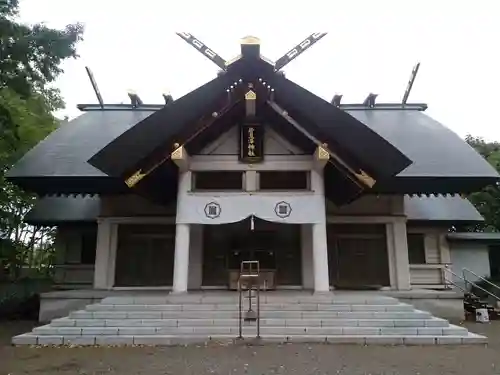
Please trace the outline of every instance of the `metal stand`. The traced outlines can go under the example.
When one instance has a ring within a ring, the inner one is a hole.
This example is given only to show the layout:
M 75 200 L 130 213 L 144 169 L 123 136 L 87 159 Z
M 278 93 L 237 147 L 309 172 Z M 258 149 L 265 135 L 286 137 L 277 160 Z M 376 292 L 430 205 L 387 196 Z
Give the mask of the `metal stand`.
M 257 329 L 256 338 L 260 339 L 260 268 L 259 261 L 242 261 L 240 267 L 240 273 L 238 282 L 239 302 L 239 334 L 238 338 L 243 339 L 242 331 L 243 321 L 256 321 Z M 248 300 L 248 309 L 243 317 L 243 292 L 248 292 L 247 298 Z M 252 307 L 252 299 L 256 297 L 256 313 Z M 254 290 L 257 294 L 253 294 Z

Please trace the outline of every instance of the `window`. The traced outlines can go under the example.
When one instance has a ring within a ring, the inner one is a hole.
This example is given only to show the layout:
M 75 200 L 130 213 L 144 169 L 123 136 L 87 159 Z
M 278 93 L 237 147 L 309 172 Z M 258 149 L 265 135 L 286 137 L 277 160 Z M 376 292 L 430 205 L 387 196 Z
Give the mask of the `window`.
M 422 234 L 408 234 L 407 237 L 408 244 L 409 262 L 411 264 L 426 264 L 425 251 L 424 235 Z
M 309 188 L 308 177 L 308 172 L 304 171 L 281 171 L 279 172 L 275 171 L 270 172 L 260 172 L 259 175 L 260 186 L 260 190 L 306 190 Z
M 193 175 L 193 190 L 243 190 L 243 172 L 225 171 L 211 171 L 209 172 L 195 172 Z
M 85 226 L 60 228 L 58 235 L 60 239 L 63 253 L 61 260 L 63 264 L 80 265 L 92 265 L 95 263 L 97 236 L 97 230 L 96 226 L 91 227 Z

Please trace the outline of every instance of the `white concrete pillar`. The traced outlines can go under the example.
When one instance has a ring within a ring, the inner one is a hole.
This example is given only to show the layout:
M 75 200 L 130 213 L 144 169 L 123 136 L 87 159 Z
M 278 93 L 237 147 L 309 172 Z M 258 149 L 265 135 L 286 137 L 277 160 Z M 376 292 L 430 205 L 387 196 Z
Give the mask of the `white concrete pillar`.
M 396 290 L 398 289 L 396 273 L 395 248 L 394 237 L 393 233 L 394 233 L 392 222 L 386 224 L 386 241 L 388 260 L 389 269 L 390 285 L 391 289 Z
M 175 293 L 182 293 L 187 292 L 188 288 L 189 262 L 190 236 L 190 224 L 176 224 L 174 265 L 173 284 L 172 291 Z M 191 180 L 192 176 L 190 171 L 180 172 L 179 177 L 177 203 L 177 215 L 182 200 L 185 199 L 186 195 L 191 189 Z
M 394 282 L 397 290 L 411 290 L 410 276 L 410 272 L 407 237 L 407 229 L 405 221 L 400 220 L 386 225 L 393 227 L 386 232 L 393 238 L 387 240 L 392 240 L 393 244 L 394 257 L 393 258 L 393 272 Z
M 94 270 L 94 289 L 108 289 L 111 287 L 109 273 L 110 266 L 112 227 L 109 219 L 99 218 L 98 223 L 96 249 L 95 265 Z
M 248 191 L 255 191 L 259 190 L 259 184 L 258 177 L 259 177 L 256 171 L 246 171 L 244 175 L 245 177 L 245 190 Z
M 119 224 L 112 222 L 110 230 L 110 245 L 109 256 L 108 273 L 107 277 L 109 289 L 110 288 L 115 286 L 116 262 L 118 242 L 118 230 Z
M 321 211 L 317 213 L 324 218 L 324 222 L 312 224 L 312 248 L 314 280 L 314 292 L 328 292 L 330 287 L 329 284 L 328 257 L 327 242 L 326 219 L 326 201 L 324 198 L 324 189 L 323 170 L 313 170 L 311 172 L 311 188 L 315 194 L 323 196 L 323 203 Z

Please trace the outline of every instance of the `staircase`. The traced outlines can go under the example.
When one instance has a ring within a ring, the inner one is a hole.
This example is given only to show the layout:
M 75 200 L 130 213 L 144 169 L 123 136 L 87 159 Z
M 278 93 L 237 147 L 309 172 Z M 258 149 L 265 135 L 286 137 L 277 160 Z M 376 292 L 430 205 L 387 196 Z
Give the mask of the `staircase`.
M 434 317 L 427 312 L 416 310 L 411 306 L 390 297 L 357 293 L 330 293 L 317 295 L 294 293 L 266 292 L 261 294 L 261 337 L 264 341 L 279 342 L 311 342 L 404 345 L 451 344 L 481 344 L 486 342 L 486 337 L 470 333 L 467 329 L 449 324 L 446 320 Z M 170 345 L 216 341 L 231 341 L 238 336 L 238 294 L 229 292 L 216 294 L 154 295 L 147 296 L 109 297 L 96 304 L 90 305 L 84 310 L 72 312 L 68 317 L 53 320 L 50 324 L 36 328 L 32 332 L 14 337 L 11 342 L 16 345 Z M 256 338 L 256 322 L 243 322 L 243 338 Z
M 478 310 L 486 310 L 489 320 L 500 320 L 500 310 L 496 307 L 500 301 L 499 295 L 500 293 L 500 286 L 495 284 L 467 268 L 462 268 L 462 275 L 460 276 L 448 268 L 444 268 L 445 274 L 445 283 L 447 288 L 451 289 L 455 288 L 461 290 L 464 294 L 463 306 L 464 308 L 465 319 L 471 321 L 475 321 Z M 454 276 L 457 281 L 452 281 Z M 483 283 L 484 287 L 478 284 Z M 452 277 L 447 277 L 449 273 Z M 491 290 L 484 289 L 489 287 Z M 473 276 L 471 280 L 471 275 Z

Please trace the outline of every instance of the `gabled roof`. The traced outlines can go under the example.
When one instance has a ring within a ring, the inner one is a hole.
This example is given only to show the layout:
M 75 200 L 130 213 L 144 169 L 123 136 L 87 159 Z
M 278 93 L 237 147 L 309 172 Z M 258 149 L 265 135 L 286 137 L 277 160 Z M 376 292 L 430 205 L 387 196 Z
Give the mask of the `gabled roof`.
M 274 70 L 274 66 L 262 59 L 258 53 L 253 53 L 242 46 L 242 56 L 213 80 L 165 107 L 128 130 L 89 159 L 89 163 L 111 176 L 127 180 L 131 177 L 134 181 L 133 189 L 141 190 L 145 197 L 158 193 L 161 188 L 152 184 L 151 180 L 168 181 L 175 173 L 175 166 L 170 160 L 170 153 L 182 144 L 191 153 L 189 142 L 211 132 L 226 121 L 228 111 L 244 99 L 244 94 L 250 89 L 257 93 L 256 98 L 257 117 L 262 116 L 260 109 L 269 101 L 277 106 L 282 105 L 281 113 L 288 117 L 287 111 L 293 113 L 304 129 L 303 135 L 329 152 L 332 158 L 325 168 L 325 178 L 332 178 L 339 182 L 331 187 L 336 191 L 332 198 L 338 204 L 345 204 L 354 199 L 363 191 L 372 187 L 375 180 L 393 177 L 412 162 L 399 150 L 353 117 L 290 81 Z M 335 155 L 331 150 L 333 146 Z
M 205 125 L 203 119 L 210 118 L 214 112 L 218 112 L 228 105 L 226 89 L 235 81 L 228 75 L 222 75 L 178 99 L 128 128 L 127 130 L 95 152 L 88 160 L 88 162 L 110 176 L 119 177 L 124 177 L 131 172 L 135 172 L 140 162 L 158 152 L 160 159 L 174 150 L 173 143 L 183 143 Z
M 90 157 L 129 128 L 155 112 L 151 110 L 139 109 L 132 111 L 127 110 L 105 111 L 93 111 L 87 112 L 72 120 L 63 124 L 23 156 L 7 173 L 7 178 L 27 190 L 36 192 L 40 194 L 63 193 L 115 193 L 128 190 L 123 180 L 110 177 L 86 162 Z
M 461 179 L 486 179 L 493 183 L 498 177 L 496 171 L 462 139 L 443 125 L 419 111 L 401 110 L 374 110 L 366 108 L 347 111 L 351 115 L 359 119 L 389 142 L 394 144 L 406 154 L 411 156 L 413 164 L 398 174 L 391 184 L 396 185 L 402 179 L 423 179 L 431 181 L 441 178 L 447 181 Z M 110 179 L 107 175 L 89 164 L 87 160 L 95 153 L 131 127 L 155 112 L 153 109 L 144 110 L 139 108 L 134 110 L 89 111 L 63 125 L 32 149 L 7 173 L 7 177 L 16 182 L 27 179 L 39 181 L 46 178 L 73 179 L 79 178 Z M 454 186 L 448 186 L 451 193 Z M 423 193 L 433 191 L 421 191 Z
M 276 74 L 266 76 L 266 81 L 275 90 L 274 101 L 284 109 L 295 120 L 313 136 L 325 143 L 339 155 L 352 160 L 362 169 L 376 179 L 391 177 L 396 175 L 413 162 L 402 150 L 379 135 L 363 122 L 337 107 L 331 104 L 281 75 Z
M 108 177 L 107 175 L 87 162 L 89 158 L 123 133 L 155 112 L 154 110 L 146 110 L 138 109 L 133 111 L 128 110 L 104 111 L 89 111 L 68 122 L 64 123 L 37 145 L 23 156 L 7 174 L 9 178 L 38 177 Z
M 497 171 L 481 156 L 458 135 L 442 124 L 420 111 L 396 110 L 354 110 L 349 113 L 385 139 L 399 149 L 414 162 L 399 174 L 398 177 L 462 177 L 499 178 Z
M 95 222 L 100 213 L 100 199 L 98 196 L 92 197 L 79 197 L 48 197 L 40 199 L 26 217 L 26 222 L 36 225 L 58 225 L 62 223 L 91 222 Z M 481 222 L 483 219 L 473 205 L 466 199 L 459 197 L 411 197 L 405 196 L 405 213 L 409 221 L 426 222 L 467 223 Z
M 163 201 L 174 198 L 178 173 L 176 165 L 169 160 L 171 152 L 182 144 L 189 153 L 200 148 L 236 120 L 244 94 L 250 88 L 257 93 L 257 115 L 266 104 L 271 107 L 281 131 L 306 139 L 303 143 L 313 150 L 319 145 L 332 156 L 325 167 L 325 184 L 336 204 L 347 204 L 368 189 L 376 193 L 450 193 L 474 191 L 498 180 L 498 175 L 492 167 L 449 130 L 418 112 L 406 110 L 386 111 L 368 107 L 361 110 L 354 106 L 344 111 L 320 98 L 284 77 L 276 66 L 260 56 L 260 45 L 254 41 L 242 41 L 241 54 L 236 60 L 221 66 L 222 72 L 216 78 L 175 101 L 150 113 L 151 107 L 121 110 L 91 112 L 62 127 L 23 158 L 7 176 L 23 187 L 44 192 L 113 192 L 125 189 L 124 180 L 135 176 L 134 191 L 148 198 Z M 314 33 L 306 40 L 311 44 L 325 33 Z M 191 34 L 184 34 L 183 38 L 195 46 Z M 165 193 L 165 185 L 172 191 Z

